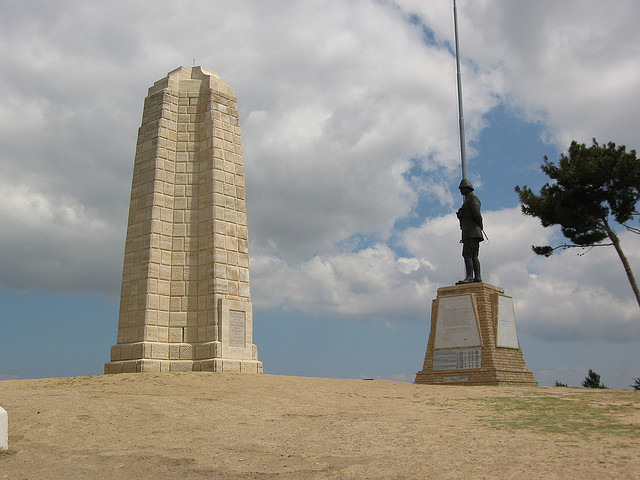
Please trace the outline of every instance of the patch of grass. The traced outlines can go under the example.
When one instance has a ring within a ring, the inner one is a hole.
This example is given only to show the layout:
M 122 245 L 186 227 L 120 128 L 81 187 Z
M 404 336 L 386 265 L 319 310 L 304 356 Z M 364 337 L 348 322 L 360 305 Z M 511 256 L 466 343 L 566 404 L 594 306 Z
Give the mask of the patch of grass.
M 346 394 L 347 397 L 367 398 L 367 397 L 358 393 L 354 392 L 351 392 Z
M 448 411 L 454 411 L 467 410 L 467 406 L 458 401 L 444 401 L 427 400 L 423 401 L 414 401 L 416 404 L 434 409 L 434 410 L 443 412 Z
M 624 436 L 626 440 L 635 440 L 640 441 L 640 426 L 621 423 L 615 416 L 632 412 L 638 407 L 632 404 L 608 404 L 599 399 L 598 404 L 590 403 L 591 397 L 587 395 L 577 395 L 570 397 L 538 396 L 520 397 L 498 397 L 475 400 L 490 410 L 491 414 L 478 418 L 481 424 L 494 428 L 505 428 L 513 430 L 528 430 L 541 433 L 560 434 L 575 436 L 588 437 L 607 435 Z

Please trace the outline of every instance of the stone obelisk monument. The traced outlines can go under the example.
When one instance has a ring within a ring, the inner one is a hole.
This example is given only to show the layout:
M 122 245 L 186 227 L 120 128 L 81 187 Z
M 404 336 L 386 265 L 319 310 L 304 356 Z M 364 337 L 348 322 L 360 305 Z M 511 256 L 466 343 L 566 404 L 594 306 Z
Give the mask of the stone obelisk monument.
M 215 73 L 200 67 L 180 67 L 155 83 L 148 91 L 136 148 L 122 281 L 117 343 L 111 350 L 111 361 L 105 365 L 105 373 L 160 371 L 198 371 L 262 373 L 262 363 L 257 360 L 257 349 L 252 340 L 252 306 L 250 298 L 248 239 L 243 158 L 236 100 L 232 88 Z

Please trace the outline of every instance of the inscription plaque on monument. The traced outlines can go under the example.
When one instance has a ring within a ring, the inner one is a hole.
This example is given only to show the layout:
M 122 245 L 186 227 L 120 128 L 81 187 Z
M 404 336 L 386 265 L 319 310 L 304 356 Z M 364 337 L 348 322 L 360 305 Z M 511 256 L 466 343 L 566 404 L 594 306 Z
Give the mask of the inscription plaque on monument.
M 447 383 L 448 382 L 464 382 L 468 381 L 468 377 L 466 376 L 451 376 L 449 377 L 443 377 L 443 382 Z
M 519 348 L 519 345 L 516 328 L 515 316 L 513 304 L 513 299 L 510 297 L 499 295 L 498 298 L 498 311 L 497 334 L 497 338 L 496 343 L 497 347 Z
M 481 346 L 481 341 L 471 294 L 458 296 L 442 298 L 439 304 L 435 342 L 435 349 L 463 347 Z
M 244 348 L 245 344 L 246 332 L 245 328 L 246 320 L 246 315 L 245 311 L 231 310 L 229 312 L 229 345 L 232 347 L 239 347 Z
M 461 369 L 476 368 L 481 368 L 481 348 L 470 348 L 468 349 L 461 349 L 439 350 L 434 351 L 434 355 L 433 370 L 439 370 Z

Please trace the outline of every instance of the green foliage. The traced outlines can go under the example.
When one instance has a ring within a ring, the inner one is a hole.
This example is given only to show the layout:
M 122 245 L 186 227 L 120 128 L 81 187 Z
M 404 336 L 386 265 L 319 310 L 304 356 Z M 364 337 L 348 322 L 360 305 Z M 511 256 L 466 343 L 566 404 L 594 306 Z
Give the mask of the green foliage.
M 538 196 L 526 186 L 514 188 L 519 196 L 524 214 L 540 218 L 542 226 L 560 225 L 563 235 L 571 241 L 572 245 L 533 247 L 537 254 L 548 256 L 557 248 L 565 248 L 575 246 L 593 246 L 599 244 L 609 236 L 609 218 L 613 217 L 615 221 L 640 234 L 640 230 L 627 224 L 637 213 L 636 206 L 640 198 L 640 162 L 634 149 L 627 153 L 624 146 L 617 147 L 613 142 L 600 146 L 594 138 L 591 148 L 573 141 L 567 155 L 561 154 L 558 165 L 549 161 L 547 156 L 541 168 L 552 180 L 544 185 Z
M 560 382 L 556 380 L 554 386 L 557 387 L 568 387 L 568 385 L 564 383 Z
M 533 251 L 538 255 L 542 255 L 546 257 L 548 257 L 552 255 L 554 251 L 554 248 L 550 246 L 532 246 Z
M 593 371 L 594 370 L 589 369 L 588 374 L 582 382 L 582 386 L 586 388 L 591 388 L 606 389 L 607 387 L 602 384 L 600 375 Z
M 640 234 L 640 228 L 627 224 L 639 213 L 635 207 L 640 200 L 640 162 L 634 149 L 627 153 L 624 146 L 617 147 L 613 142 L 601 147 L 594 138 L 591 148 L 573 141 L 569 149 L 568 156 L 561 154 L 558 166 L 546 158 L 541 168 L 552 180 L 543 186 L 538 196 L 527 187 L 514 187 L 520 198 L 522 212 L 527 215 L 538 217 L 544 227 L 559 225 L 563 234 L 572 243 L 555 246 L 532 246 L 534 253 L 548 257 L 558 248 L 613 246 L 621 261 L 637 302 L 640 307 L 640 291 L 617 234 L 610 225 L 611 218 L 632 232 Z M 611 243 L 601 243 L 608 238 Z
M 630 386 L 635 390 L 638 391 L 640 391 L 640 377 L 634 379 L 634 384 Z

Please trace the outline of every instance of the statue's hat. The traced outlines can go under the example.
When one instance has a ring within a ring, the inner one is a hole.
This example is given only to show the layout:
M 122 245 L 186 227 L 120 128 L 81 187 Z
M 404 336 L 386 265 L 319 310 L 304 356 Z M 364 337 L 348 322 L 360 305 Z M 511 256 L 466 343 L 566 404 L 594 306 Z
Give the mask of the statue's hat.
M 461 189 L 465 187 L 469 188 L 472 190 L 474 190 L 474 188 L 470 181 L 465 178 L 460 182 L 459 189 Z

